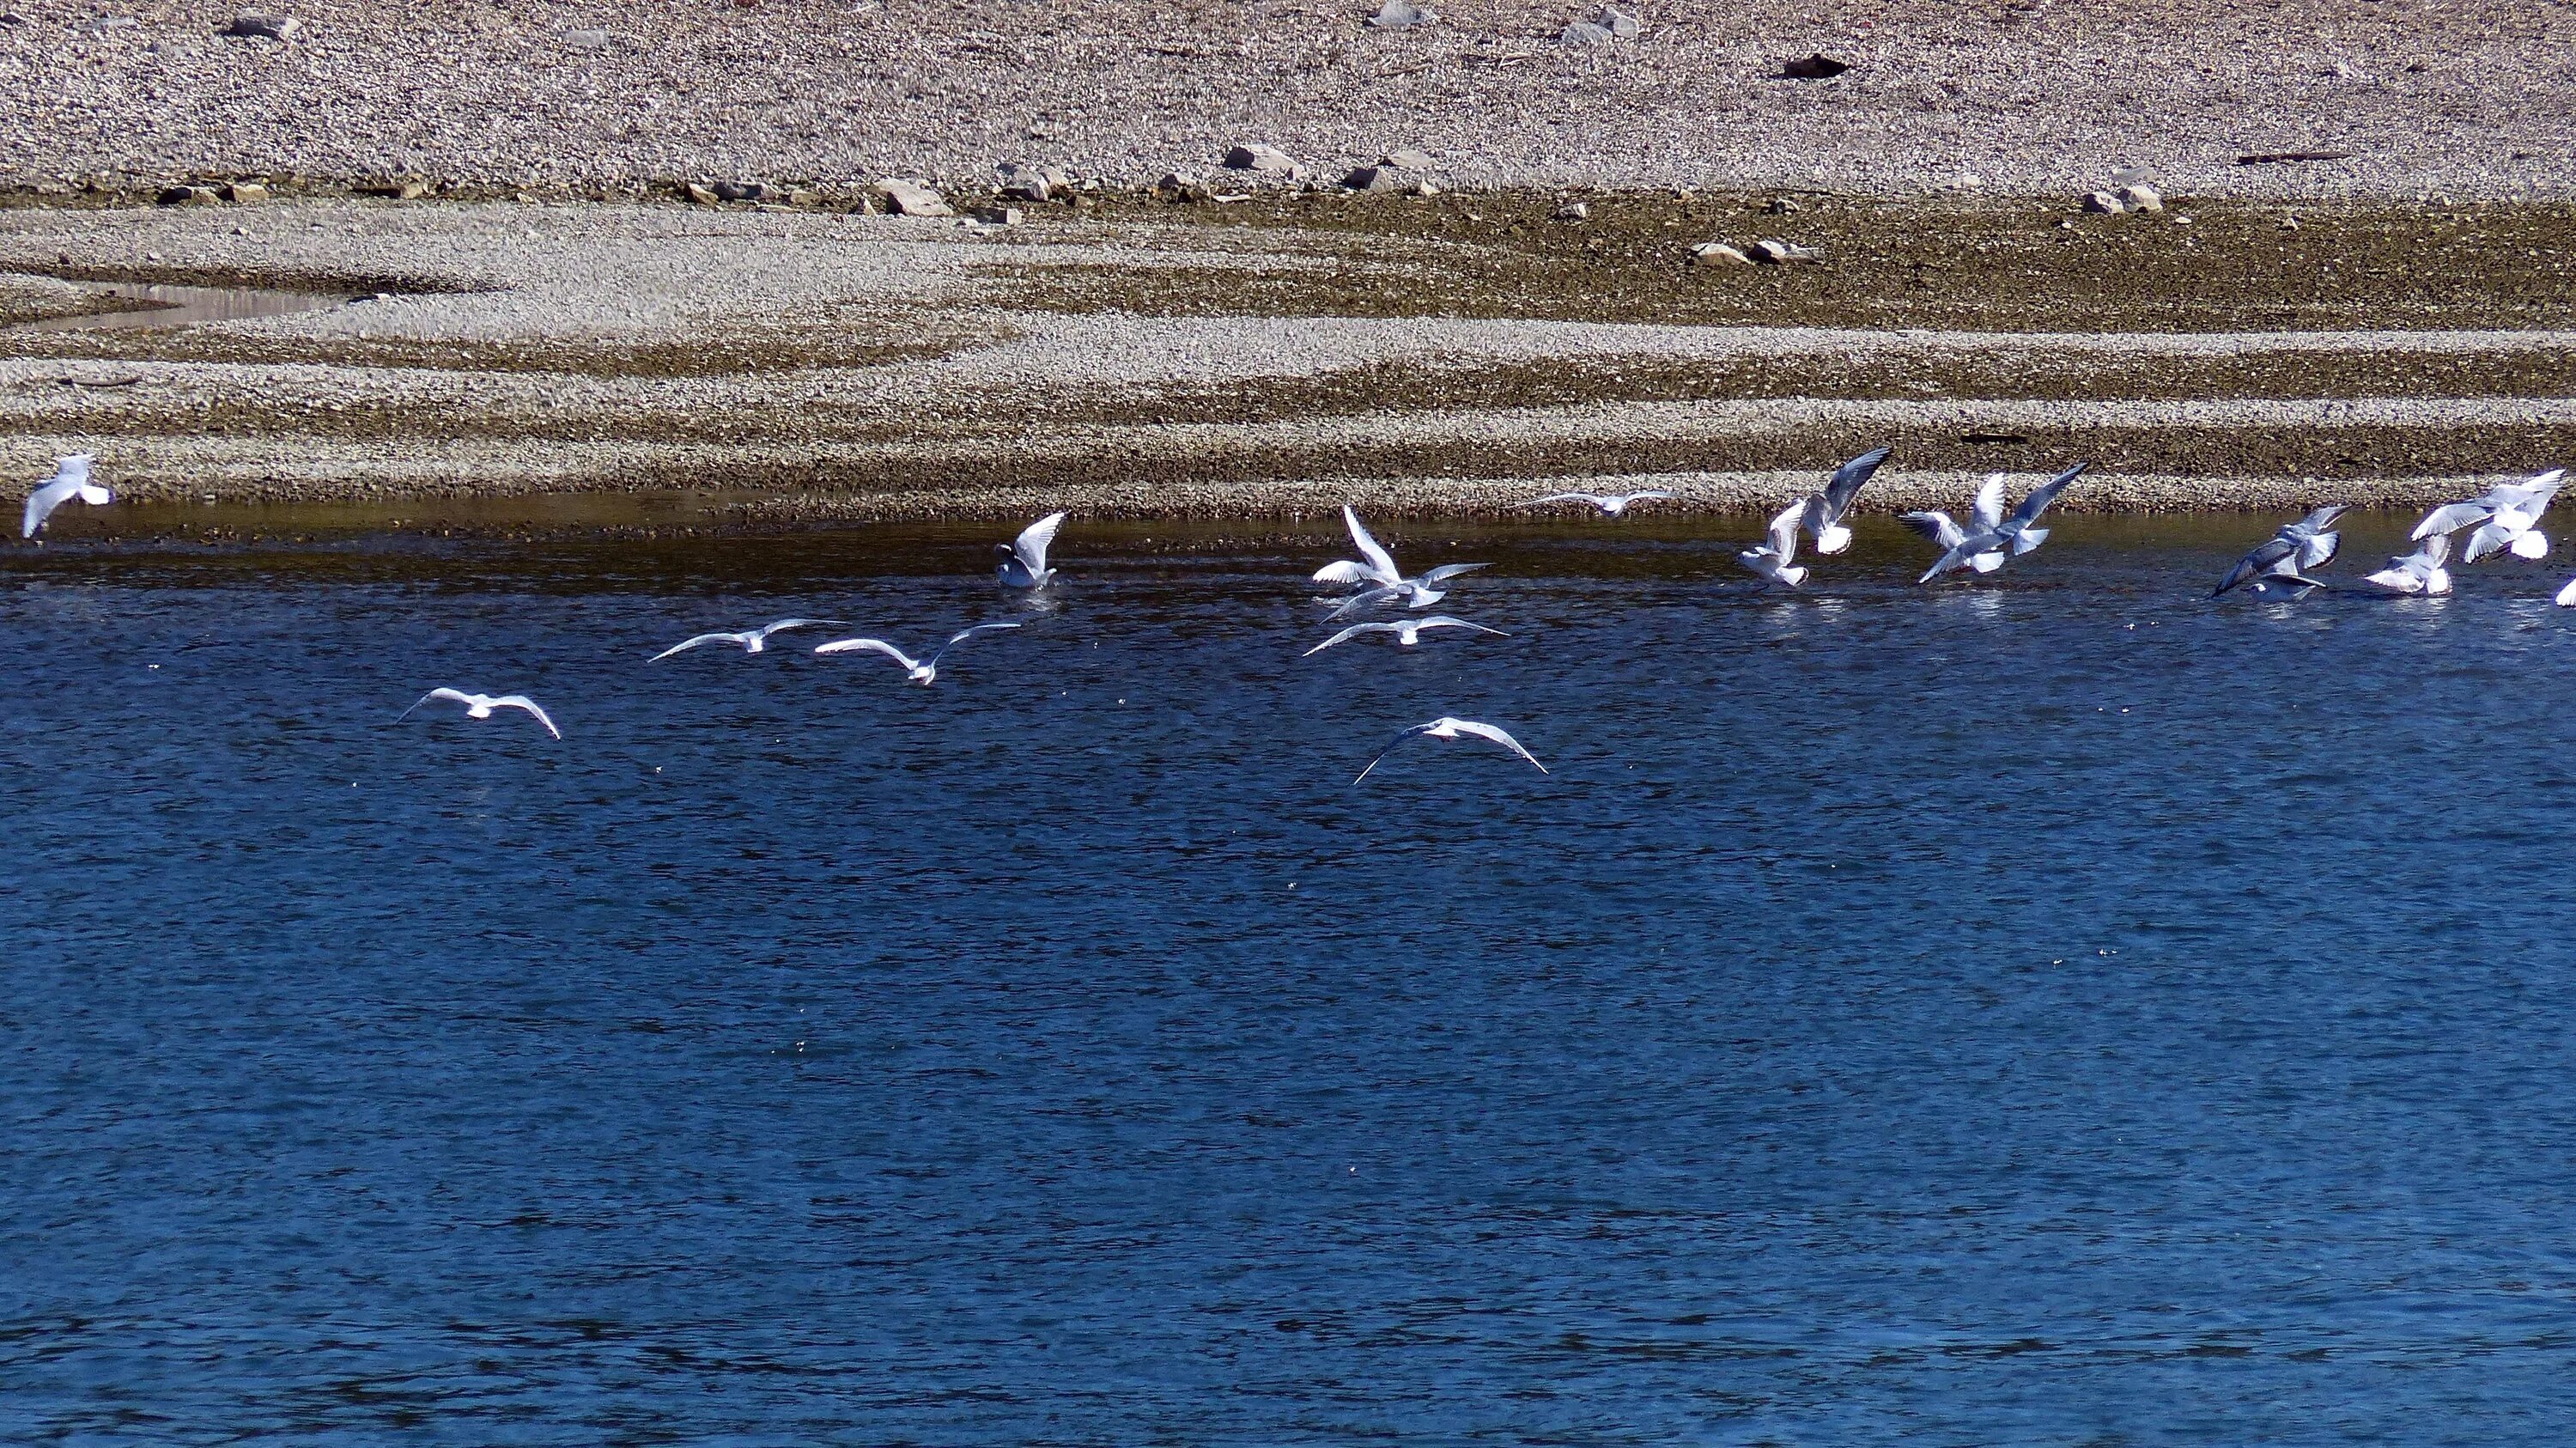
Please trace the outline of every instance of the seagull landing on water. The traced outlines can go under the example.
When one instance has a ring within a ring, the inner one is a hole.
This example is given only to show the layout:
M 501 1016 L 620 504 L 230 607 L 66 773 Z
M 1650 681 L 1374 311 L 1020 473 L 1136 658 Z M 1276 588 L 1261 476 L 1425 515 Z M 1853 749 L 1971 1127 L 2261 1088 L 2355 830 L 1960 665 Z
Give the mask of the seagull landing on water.
M 1406 729 L 1377 754 L 1355 779 L 1355 784 L 1363 781 L 1388 754 L 1408 740 L 1425 737 L 1446 740 L 1474 737 L 1502 745 L 1533 765 L 1544 775 L 1549 772 L 1505 730 L 1491 724 L 1445 716 L 1429 722 Z
M 949 650 L 965 640 L 982 632 L 1022 627 L 1018 622 L 997 622 L 974 626 L 955 634 L 925 661 L 917 661 L 892 644 L 875 638 L 856 638 L 834 641 L 816 647 L 813 652 L 822 655 L 865 651 L 879 653 L 906 668 L 908 680 L 927 686 L 936 680 L 939 662 Z
M 563 737 L 553 722 L 541 707 L 524 695 L 494 696 L 443 687 L 430 690 L 394 721 L 399 723 L 423 706 L 434 701 L 449 701 L 465 704 L 467 719 L 482 720 L 493 717 L 495 710 L 506 708 L 523 710 L 540 723 L 553 738 L 559 740 Z
M 697 635 L 656 654 L 649 662 L 656 662 L 681 652 L 712 644 L 732 644 L 751 654 L 764 653 L 768 638 L 777 633 L 812 627 L 847 627 L 847 621 L 795 618 L 777 621 L 758 628 L 737 632 L 714 632 Z
M 1741 551 L 1735 556 L 1742 566 L 1780 588 L 1795 589 L 1808 575 L 1809 569 L 1791 564 L 1798 545 L 1799 531 L 1813 499 L 1792 504 L 1769 521 L 1767 541 L 1764 545 Z
M 1343 516 L 1361 559 L 1335 561 L 1314 573 L 1314 582 L 1363 589 L 1327 616 L 1328 622 L 1364 609 L 1395 601 L 1413 609 L 1427 608 L 1444 598 L 1448 590 L 1436 586 L 1458 576 L 1490 565 L 1479 563 L 1442 565 L 1410 578 L 1401 574 L 1390 554 L 1369 532 L 1347 504 Z
M 998 580 L 1005 586 L 1017 588 L 1036 588 L 1048 582 L 1055 574 L 1046 561 L 1047 550 L 1068 514 L 1060 511 L 1044 517 L 1023 530 L 1012 544 L 995 546 L 1002 559 L 996 570 Z
M 1434 615 L 1418 620 L 1362 623 L 1345 628 L 1323 642 L 1304 652 L 1301 657 L 1311 656 L 1361 635 L 1375 633 L 1397 634 L 1399 645 L 1410 648 L 1418 644 L 1422 632 L 1448 628 L 1463 629 L 1496 636 L 1508 636 L 1505 632 L 1446 615 Z
M 1621 518 L 1631 507 L 1639 502 L 1671 499 L 1674 495 L 1666 490 L 1645 490 L 1626 494 L 1606 494 L 1578 491 L 1563 492 L 1527 501 L 1517 506 L 1531 508 L 1561 503 L 1578 502 L 1596 508 L 1604 517 Z
M 57 475 L 33 489 L 25 501 L 22 538 L 32 539 L 38 534 L 51 514 L 65 502 L 75 499 L 88 505 L 104 505 L 112 502 L 112 495 L 106 487 L 91 481 L 93 455 L 77 454 L 57 458 Z
M 2300 519 L 2283 526 L 2239 561 L 2210 596 L 2219 597 L 2239 586 L 2251 583 L 2258 593 L 2267 593 L 2282 585 L 2294 593 L 2329 586 L 2304 574 L 2330 561 L 2339 549 L 2340 535 L 2331 527 L 2348 508 L 2333 504 L 2312 510 Z
M 1944 574 L 1966 568 L 1982 573 L 1996 570 L 2007 557 L 2018 557 L 2039 547 L 2050 531 L 2033 526 L 2064 489 L 2087 469 L 2089 463 L 2078 463 L 2030 492 L 2010 516 L 1989 522 L 2000 510 L 2003 474 L 1992 475 L 1981 488 L 1972 508 L 1972 527 L 1962 530 L 1942 513 L 1904 514 L 1904 520 L 1946 547 L 1944 554 L 1917 582 L 1925 584 Z
M 2444 565 L 2449 557 L 2451 534 L 2444 532 L 2436 532 L 2423 537 L 2415 553 L 2392 558 L 2388 567 L 2363 578 L 2364 583 L 2393 596 L 2443 596 L 2453 592 L 2452 576 Z
M 1824 489 L 1808 496 L 1802 505 L 1800 524 L 1810 532 L 1815 553 L 1828 556 L 1841 554 L 1851 545 L 1851 530 L 1842 522 L 1861 488 L 1892 455 L 1892 448 L 1881 447 L 1847 461 L 1832 475 Z
M 2536 526 L 2541 515 L 2547 510 L 2564 480 L 2565 470 L 2553 470 L 2520 483 L 2499 485 L 2475 499 L 2434 509 L 2418 525 L 2410 537 L 2419 540 L 2436 533 L 2446 534 L 2474 526 L 2462 561 L 2472 564 L 2497 551 L 2508 551 L 2520 558 L 2536 560 L 2546 555 L 2550 541 Z

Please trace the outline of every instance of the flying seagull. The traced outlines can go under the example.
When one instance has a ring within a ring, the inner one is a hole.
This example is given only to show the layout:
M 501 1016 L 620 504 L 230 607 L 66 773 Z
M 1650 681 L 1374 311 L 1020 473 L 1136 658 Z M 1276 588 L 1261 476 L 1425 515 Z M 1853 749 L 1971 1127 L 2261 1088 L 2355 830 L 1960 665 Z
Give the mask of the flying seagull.
M 33 489 L 25 501 L 22 538 L 33 539 L 52 513 L 62 504 L 75 498 L 88 505 L 105 505 L 113 500 L 109 489 L 91 481 L 93 455 L 77 454 L 57 458 L 57 475 Z
M 1931 540 L 1944 551 L 1945 558 L 1971 535 L 1991 535 L 2003 522 L 2002 494 L 2007 475 L 1999 473 L 1988 476 L 1971 501 L 1968 522 L 1964 526 L 1941 510 L 1916 511 L 1899 514 L 1899 521 Z M 1968 566 L 1983 574 L 2001 567 L 2005 555 L 1998 548 L 1969 556 Z
M 1881 447 L 1847 461 L 1832 475 L 1823 489 L 1804 500 L 1801 525 L 1811 533 L 1814 553 L 1831 556 L 1843 553 L 1851 543 L 1851 530 L 1842 523 L 1859 491 L 1892 454 L 1891 448 Z
M 2571 580 L 2555 597 L 2555 605 L 2562 607 L 2576 607 L 2576 580 Z
M 2365 577 L 2363 582 L 2396 596 L 2441 596 L 2453 592 L 2453 580 L 2445 565 L 2449 555 L 2451 534 L 2437 531 L 2422 537 L 2416 552 L 2392 558 L 2388 567 Z
M 1498 636 L 1508 636 L 1505 632 L 1446 615 L 1435 615 L 1418 620 L 1360 623 L 1343 629 L 1323 642 L 1304 652 L 1301 657 L 1310 656 L 1364 634 L 1385 632 L 1397 635 L 1399 644 L 1408 648 L 1416 645 L 1423 631 L 1447 628 L 1465 629 Z
M 1671 492 L 1657 489 L 1623 494 L 1606 494 L 1578 491 L 1561 492 L 1521 503 L 1520 507 L 1536 507 L 1559 503 L 1578 502 L 1594 507 L 1606 517 L 1621 517 L 1636 503 L 1653 500 L 1668 500 L 1674 496 Z
M 1035 588 L 1048 582 L 1056 572 L 1046 562 L 1046 552 L 1067 515 L 1060 511 L 1044 517 L 1023 530 L 1012 544 L 995 546 L 1002 559 L 996 570 L 999 581 L 1006 586 L 1017 588 Z
M 1335 561 L 1314 573 L 1313 582 L 1364 589 L 1329 615 L 1327 621 L 1392 600 L 1414 609 L 1427 608 L 1447 595 L 1438 585 L 1452 578 L 1490 565 L 1478 563 L 1441 565 L 1412 578 L 1402 575 L 1388 551 L 1367 530 L 1351 507 L 1344 505 L 1344 518 L 1361 559 Z
M 2420 540 L 2433 533 L 2449 533 L 2475 526 L 2462 560 L 2472 564 L 2497 551 L 2509 551 L 2518 557 L 2536 560 L 2546 555 L 2550 542 L 2536 525 L 2563 483 L 2565 470 L 2552 470 L 2520 483 L 2500 484 L 2478 498 L 2434 509 L 2418 525 L 2410 537 Z
M 477 720 L 490 719 L 496 709 L 511 708 L 523 710 L 536 719 L 554 739 L 560 740 L 562 736 L 553 722 L 541 707 L 524 695 L 494 696 L 443 687 L 430 690 L 394 721 L 400 723 L 421 707 L 433 701 L 452 701 L 466 705 L 466 717 Z
M 1738 552 L 1737 562 L 1777 587 L 1795 589 L 1808 575 L 1809 569 L 1792 563 L 1797 548 L 1800 527 L 1815 500 L 1811 498 L 1792 504 L 1769 521 L 1767 544 Z
M 847 627 L 846 621 L 817 619 L 789 618 L 757 628 L 738 632 L 714 632 L 697 635 L 671 647 L 656 655 L 647 662 L 657 662 L 678 653 L 709 644 L 724 643 L 738 645 L 747 653 L 755 654 L 765 651 L 767 641 L 773 634 L 802 628 L 822 626 Z
M 2305 571 L 2321 566 L 2335 557 L 2341 537 L 2331 527 L 2348 508 L 2339 504 L 2315 508 L 2300 519 L 2282 526 L 2275 534 L 2240 560 L 2212 593 L 2213 599 L 2251 581 L 2258 591 L 2268 591 L 2266 584 L 2278 579 L 2296 589 L 2324 587 L 2323 582 L 2305 576 Z
M 940 659 L 957 644 L 981 632 L 1022 627 L 1018 622 L 996 622 L 973 626 L 954 635 L 925 661 L 917 661 L 892 644 L 875 638 L 855 638 L 829 642 L 814 648 L 817 655 L 864 651 L 880 653 L 906 668 L 908 679 L 926 686 L 934 683 Z
M 1420 737 L 1454 740 L 1464 737 L 1481 738 L 1504 746 L 1546 774 L 1545 768 L 1507 732 L 1492 724 L 1444 716 L 1429 722 L 1406 729 L 1377 754 L 1355 779 L 1354 784 L 1363 781 L 1389 753 L 1406 741 Z
M 1996 523 L 1964 532 L 1917 582 L 1927 583 L 1943 574 L 1965 568 L 1990 573 L 2008 556 L 2019 556 L 2040 547 L 2050 532 L 2034 525 L 2061 492 L 2088 468 L 2088 463 L 2079 463 L 2029 492 L 2011 515 Z M 1996 475 L 1980 490 L 1974 515 L 1980 523 L 2000 501 L 2001 475 Z M 1944 516 L 1934 513 L 1931 517 L 1946 523 Z M 1991 555 L 1993 563 L 1982 561 Z

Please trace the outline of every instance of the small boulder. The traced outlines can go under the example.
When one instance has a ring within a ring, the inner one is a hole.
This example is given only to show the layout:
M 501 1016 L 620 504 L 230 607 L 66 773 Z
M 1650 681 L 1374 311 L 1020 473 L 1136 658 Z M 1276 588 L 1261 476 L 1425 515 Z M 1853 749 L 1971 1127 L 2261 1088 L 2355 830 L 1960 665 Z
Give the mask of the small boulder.
M 613 45 L 615 37 L 612 31 L 596 28 L 585 28 L 565 31 L 562 38 L 566 47 L 573 50 L 592 51 L 604 50 Z
M 697 204 L 711 206 L 720 204 L 722 199 L 715 190 L 703 184 L 692 182 L 684 186 L 683 193 L 687 200 Z
M 1551 214 L 1551 219 L 1560 222 L 1580 222 L 1589 218 L 1588 204 L 1580 202 L 1572 202 L 1558 206 Z
M 1408 183 L 1397 168 L 1384 165 L 1372 165 L 1356 168 L 1344 177 L 1342 184 L 1346 189 L 1367 192 L 1390 191 L 1400 189 Z
M 1437 20 L 1437 14 L 1430 6 L 1413 4 L 1410 0 L 1384 0 L 1383 5 L 1367 22 L 1370 27 L 1381 29 L 1404 29 L 1431 24 Z
M 165 206 L 200 205 L 216 205 L 221 203 L 221 196 L 214 188 L 182 185 L 165 189 L 157 197 L 158 204 Z
M 2120 197 L 2112 193 L 2098 190 L 2086 195 L 2082 203 L 2082 210 L 2089 214 L 2110 215 L 2124 214 L 2127 208 Z
M 926 183 L 915 179 L 887 178 L 878 181 L 869 188 L 869 196 L 884 206 L 889 213 L 911 217 L 947 217 L 955 214 L 937 191 Z
M 825 199 L 824 193 L 818 189 L 808 188 L 791 189 L 786 195 L 786 204 L 792 208 L 812 208 L 822 205 Z
M 2164 209 L 2160 193 L 2152 187 L 2144 184 L 2129 184 L 2121 187 L 2116 196 L 2126 210 L 2134 212 L 2160 212 Z
M 301 22 L 293 17 L 251 12 L 238 13 L 219 33 L 229 37 L 274 39 L 280 41 L 291 41 L 302 28 Z
M 226 201 L 238 204 L 255 204 L 270 200 L 270 188 L 264 184 L 253 182 L 235 182 L 224 186 L 221 197 Z
M 1417 172 L 1431 172 L 1438 166 L 1435 158 L 1428 153 L 1417 149 L 1399 149 L 1382 156 L 1379 165 Z
M 1640 24 L 1634 17 L 1614 7 L 1603 6 L 1593 18 L 1593 23 L 1610 31 L 1616 39 L 1636 39 L 1641 32 Z
M 756 202 L 766 199 L 769 193 L 768 188 L 760 182 L 718 181 L 711 188 L 718 200 L 728 202 Z
M 426 182 L 415 178 L 396 178 L 365 183 L 356 188 L 359 194 L 398 200 L 413 200 L 425 195 L 428 189 Z
M 1768 202 L 1765 208 L 1766 214 L 1777 215 L 1797 214 L 1801 208 L 1794 199 L 1787 197 L 1775 197 Z
M 1747 251 L 1749 258 L 1758 264 L 1775 265 L 1810 262 L 1819 259 L 1820 253 L 1815 250 L 1773 239 L 1765 239 L 1754 243 Z
M 1559 43 L 1568 46 L 1577 46 L 1607 43 L 1615 39 L 1614 33 L 1607 28 L 1589 21 L 1577 21 L 1569 24 L 1560 32 Z
M 1809 80 L 1831 78 L 1847 72 L 1850 68 L 1848 64 L 1816 52 L 1802 58 L 1791 60 L 1784 65 L 1782 75 L 1786 78 Z
M 1194 175 L 1175 171 L 1167 173 L 1154 184 L 1153 192 L 1158 198 L 1177 204 L 1207 201 L 1213 193 Z
M 1267 145 L 1236 145 L 1229 150 L 1222 163 L 1227 169 L 1242 170 L 1271 175 L 1293 175 L 1297 170 L 1296 164 L 1284 152 Z
M 1019 163 L 1006 163 L 997 168 L 1003 179 L 999 194 L 1005 200 L 1039 205 L 1052 200 L 1060 185 L 1045 169 Z
M 1020 208 L 1007 206 L 990 206 L 977 209 L 973 214 L 973 219 L 986 225 L 999 226 L 1018 226 L 1024 223 L 1024 214 Z
M 1691 250 L 1692 266 L 1725 266 L 1740 267 L 1754 265 L 1753 261 L 1745 252 L 1725 243 L 1709 242 L 1693 246 Z
M 2110 183 L 2114 188 L 2150 184 L 2154 176 L 2147 168 L 2138 166 L 2122 166 L 2114 169 L 2110 175 Z

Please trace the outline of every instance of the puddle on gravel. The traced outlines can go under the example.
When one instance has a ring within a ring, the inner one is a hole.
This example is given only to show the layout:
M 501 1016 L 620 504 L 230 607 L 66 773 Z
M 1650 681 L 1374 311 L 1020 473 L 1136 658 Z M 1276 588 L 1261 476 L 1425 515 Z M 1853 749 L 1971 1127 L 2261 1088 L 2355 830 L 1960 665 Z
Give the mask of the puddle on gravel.
M 74 282 L 101 300 L 131 300 L 132 309 L 96 311 L 22 322 L 0 330 L 19 332 L 114 329 L 174 329 L 206 322 L 288 315 L 343 306 L 352 298 L 342 295 L 247 287 L 214 287 L 152 283 Z

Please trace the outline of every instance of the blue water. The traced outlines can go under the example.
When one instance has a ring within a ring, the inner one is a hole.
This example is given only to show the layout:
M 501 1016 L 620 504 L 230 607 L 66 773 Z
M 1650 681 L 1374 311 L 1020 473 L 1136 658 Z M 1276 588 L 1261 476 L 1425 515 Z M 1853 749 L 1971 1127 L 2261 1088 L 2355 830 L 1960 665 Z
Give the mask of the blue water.
M 2563 565 L 2480 567 L 2449 601 L 2206 602 L 2206 586 L 2274 520 L 2071 520 L 1994 583 L 1915 590 L 1924 545 L 1881 524 L 1795 599 L 1732 592 L 1725 528 L 1588 526 L 1435 545 L 1442 528 L 1393 529 L 1406 562 L 1495 556 L 1446 606 L 1512 635 L 1297 652 L 1322 635 L 1299 575 L 1338 553 L 1326 539 L 1068 529 L 1052 607 L 999 597 L 974 530 L 693 542 L 355 544 L 219 550 L 68 543 L 0 556 L 0 911 L 0 1442 L 867 1443 L 2555 1442 L 2576 1426 L 2576 879 L 2565 857 L 2576 793 L 2576 613 L 2547 606 Z M 961 647 L 926 690 L 880 659 L 649 653 L 691 632 L 819 611 L 920 643 L 988 617 L 1030 622 Z M 1360 789 L 1351 778 L 1395 729 L 1445 712 L 1506 724 L 1552 772 L 1471 743 L 1407 745 Z M 531 692 L 567 732 L 557 745 L 521 718 L 392 717 L 431 684 Z M 2377 519 L 2338 571 L 2371 566 L 2403 520 Z

